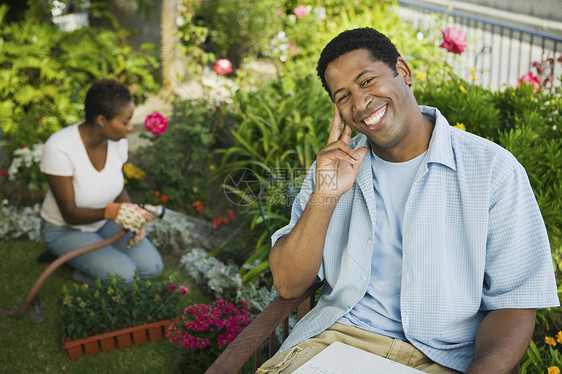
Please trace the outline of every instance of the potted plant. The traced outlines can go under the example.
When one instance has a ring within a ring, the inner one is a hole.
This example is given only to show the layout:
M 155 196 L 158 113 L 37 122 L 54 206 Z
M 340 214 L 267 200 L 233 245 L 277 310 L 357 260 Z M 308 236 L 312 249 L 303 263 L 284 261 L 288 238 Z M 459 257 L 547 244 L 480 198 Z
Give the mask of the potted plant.
M 114 350 L 116 345 L 121 348 L 128 348 L 132 341 L 136 344 L 144 344 L 147 340 L 147 336 L 152 341 L 162 340 L 163 330 L 178 316 L 180 298 L 190 291 L 183 285 L 177 285 L 171 276 L 168 281 L 158 283 L 136 277 L 132 283 L 128 283 L 116 276 L 104 281 L 98 280 L 92 285 L 85 284 L 75 285 L 71 288 L 63 287 L 62 294 L 60 298 L 59 323 L 63 338 L 63 345 L 72 360 L 80 357 L 84 354 L 97 354 L 99 350 L 106 351 Z
M 251 316 L 246 302 L 241 298 L 237 304 L 220 299 L 208 305 L 202 304 L 194 304 L 185 309 L 183 315 L 168 326 L 165 333 L 166 338 L 175 346 L 182 348 L 178 365 L 178 372 L 184 374 L 194 374 L 204 372 L 220 354 L 240 333 L 249 323 Z

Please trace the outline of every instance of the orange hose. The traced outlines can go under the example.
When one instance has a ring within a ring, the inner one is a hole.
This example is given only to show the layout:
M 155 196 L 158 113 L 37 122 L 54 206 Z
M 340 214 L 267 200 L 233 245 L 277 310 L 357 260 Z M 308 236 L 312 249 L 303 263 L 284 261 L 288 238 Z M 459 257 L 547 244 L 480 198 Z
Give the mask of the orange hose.
M 112 236 L 100 242 L 75 249 L 58 258 L 49 265 L 38 278 L 20 307 L 17 311 L 12 311 L 0 310 L 0 313 L 13 318 L 21 318 L 37 294 L 40 288 L 49 275 L 55 271 L 58 267 L 74 257 L 96 250 L 113 243 L 122 237 L 126 234 L 126 230 L 122 230 Z

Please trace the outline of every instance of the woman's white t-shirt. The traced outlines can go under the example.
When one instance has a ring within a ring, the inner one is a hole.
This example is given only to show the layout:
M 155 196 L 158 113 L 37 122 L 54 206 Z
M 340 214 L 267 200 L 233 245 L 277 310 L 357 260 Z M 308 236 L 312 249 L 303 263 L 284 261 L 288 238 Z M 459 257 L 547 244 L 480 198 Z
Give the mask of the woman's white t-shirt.
M 86 149 L 79 133 L 78 123 L 65 128 L 53 134 L 47 141 L 44 148 L 40 166 L 41 171 L 46 174 L 60 176 L 72 176 L 76 206 L 88 208 L 104 208 L 107 202 L 112 202 L 117 198 L 124 188 L 124 179 L 122 171 L 123 164 L 127 161 L 128 153 L 128 143 L 126 138 L 118 141 L 108 141 L 107 154 L 105 165 L 101 171 L 96 170 L 89 159 Z M 40 212 L 41 217 L 51 224 L 59 226 L 67 226 L 84 231 L 96 231 L 104 225 L 105 220 L 98 221 L 88 224 L 70 225 L 65 222 L 52 192 L 49 187 Z

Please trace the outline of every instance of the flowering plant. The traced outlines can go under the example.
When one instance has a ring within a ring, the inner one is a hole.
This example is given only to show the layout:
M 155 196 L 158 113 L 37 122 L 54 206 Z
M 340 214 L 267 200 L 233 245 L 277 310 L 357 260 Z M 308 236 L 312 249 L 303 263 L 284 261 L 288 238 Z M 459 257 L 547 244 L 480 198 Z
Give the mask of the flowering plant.
M 302 4 L 301 4 L 294 9 L 294 13 L 297 18 L 303 18 L 307 16 L 308 10 L 306 6 Z
M 179 313 L 181 295 L 185 296 L 190 291 L 183 285 L 177 285 L 171 276 L 168 281 L 157 283 L 147 280 L 141 280 L 137 275 L 132 283 L 128 283 L 117 276 L 112 276 L 106 281 L 96 280 L 93 285 L 84 284 L 75 286 L 70 289 L 64 286 L 60 297 L 59 322 L 63 337 L 70 340 L 79 339 L 127 327 L 136 326 L 152 322 L 175 318 Z
M 181 373 L 201 372 L 226 348 L 250 322 L 250 314 L 247 303 L 240 298 L 239 307 L 230 302 L 220 298 L 209 305 L 201 304 L 194 304 L 184 310 L 184 314 L 178 323 L 173 322 L 166 331 L 166 337 L 173 345 L 185 348 L 179 369 Z
M 9 180 L 23 186 L 27 186 L 31 191 L 41 190 L 45 190 L 47 186 L 46 181 L 39 167 L 43 151 L 44 144 L 38 143 L 28 147 L 24 145 L 14 151 L 12 161 L 6 173 L 1 174 L 7 174 Z
M 521 83 L 533 84 L 535 91 L 538 91 L 540 87 L 540 79 L 531 72 L 530 72 L 520 77 L 520 79 L 516 82 L 515 86 L 516 88 L 521 86 Z
M 439 47 L 447 49 L 449 52 L 461 55 L 465 51 L 467 47 L 466 34 L 464 31 L 457 29 L 448 27 L 444 30 L 442 30 L 443 39 L 443 43 Z
M 220 75 L 224 75 L 232 72 L 232 63 L 227 59 L 217 59 L 213 67 L 213 69 L 216 73 Z
M 155 111 L 146 117 L 145 122 L 145 129 L 151 132 L 155 135 L 159 135 L 163 133 L 166 129 L 168 125 L 168 119 L 159 113 Z
M 520 368 L 520 374 L 538 373 L 560 374 L 560 368 L 562 368 L 562 355 L 560 350 L 557 346 L 562 345 L 562 331 L 560 331 L 553 337 L 548 335 L 544 337 L 544 344 L 537 346 L 534 341 L 532 341 L 523 358 Z

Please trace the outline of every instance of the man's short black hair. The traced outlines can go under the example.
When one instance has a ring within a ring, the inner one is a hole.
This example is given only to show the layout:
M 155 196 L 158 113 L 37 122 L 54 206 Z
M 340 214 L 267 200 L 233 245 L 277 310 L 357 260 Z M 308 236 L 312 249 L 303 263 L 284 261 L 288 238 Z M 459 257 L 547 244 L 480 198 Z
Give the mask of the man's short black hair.
M 317 72 L 326 91 L 332 96 L 326 82 L 325 74 L 328 64 L 346 53 L 360 49 L 367 49 L 370 53 L 374 61 L 379 61 L 383 62 L 397 73 L 396 65 L 397 60 L 400 55 L 393 43 L 383 34 L 372 28 L 358 28 L 347 30 L 341 33 L 329 42 L 322 51 L 317 66 Z
M 86 94 L 85 103 L 85 118 L 86 122 L 93 122 L 97 116 L 101 114 L 108 120 L 110 120 L 116 116 L 124 106 L 132 102 L 132 96 L 126 86 L 116 80 L 108 79 L 101 79 L 94 82 Z

